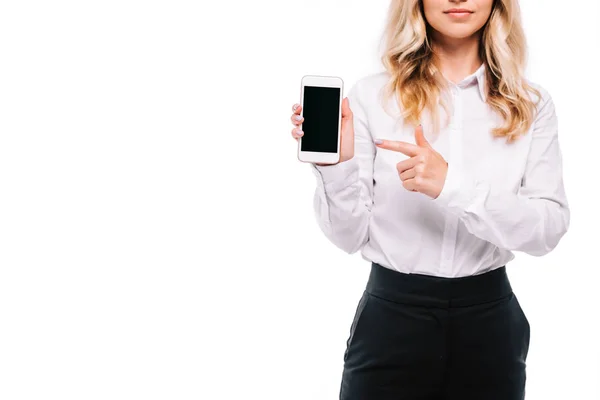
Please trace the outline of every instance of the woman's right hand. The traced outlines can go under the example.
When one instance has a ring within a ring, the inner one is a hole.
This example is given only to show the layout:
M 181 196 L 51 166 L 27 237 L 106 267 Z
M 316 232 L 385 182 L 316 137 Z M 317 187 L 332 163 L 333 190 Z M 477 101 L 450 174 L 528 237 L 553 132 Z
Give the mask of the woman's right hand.
M 348 98 L 346 96 L 342 102 L 341 140 L 340 147 L 340 162 L 344 162 L 354 157 L 354 137 L 353 114 L 349 106 Z M 292 123 L 295 127 L 292 131 L 292 136 L 297 140 L 302 137 L 303 133 L 300 127 L 304 120 L 300 114 L 302 107 L 300 104 L 295 104 L 292 108 L 293 112 L 291 119 Z M 336 164 L 328 164 L 316 163 L 316 165 L 323 166 L 334 165 Z

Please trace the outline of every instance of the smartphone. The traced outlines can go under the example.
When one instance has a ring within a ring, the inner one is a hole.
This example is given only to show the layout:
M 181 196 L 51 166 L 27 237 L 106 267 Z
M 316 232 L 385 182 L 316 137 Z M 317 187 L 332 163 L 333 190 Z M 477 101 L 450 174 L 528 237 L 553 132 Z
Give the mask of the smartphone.
M 298 159 L 303 162 L 331 164 L 339 163 L 340 157 L 341 129 L 341 113 L 343 97 L 343 80 L 339 77 L 332 76 L 304 75 L 301 80 L 301 114 L 304 119 L 300 127 L 304 134 L 298 141 Z

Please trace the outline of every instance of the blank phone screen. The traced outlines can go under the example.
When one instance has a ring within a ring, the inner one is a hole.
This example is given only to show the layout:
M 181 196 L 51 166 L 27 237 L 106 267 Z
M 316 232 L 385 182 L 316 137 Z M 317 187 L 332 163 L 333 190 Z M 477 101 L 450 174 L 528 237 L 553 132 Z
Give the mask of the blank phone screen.
M 304 86 L 303 111 L 304 120 L 302 123 L 302 130 L 304 134 L 301 141 L 301 151 L 333 153 L 337 153 L 338 143 L 338 129 L 341 88 Z

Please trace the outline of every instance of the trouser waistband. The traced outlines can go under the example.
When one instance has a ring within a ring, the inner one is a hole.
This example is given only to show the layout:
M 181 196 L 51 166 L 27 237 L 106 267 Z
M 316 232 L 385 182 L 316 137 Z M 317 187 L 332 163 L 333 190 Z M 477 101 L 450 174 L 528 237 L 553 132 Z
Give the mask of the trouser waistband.
M 372 295 L 396 302 L 401 303 L 444 308 L 466 306 L 490 302 L 510 295 L 512 291 L 505 265 L 484 273 L 477 275 L 453 278 L 433 276 L 429 275 L 405 273 L 390 269 L 373 262 L 366 289 Z

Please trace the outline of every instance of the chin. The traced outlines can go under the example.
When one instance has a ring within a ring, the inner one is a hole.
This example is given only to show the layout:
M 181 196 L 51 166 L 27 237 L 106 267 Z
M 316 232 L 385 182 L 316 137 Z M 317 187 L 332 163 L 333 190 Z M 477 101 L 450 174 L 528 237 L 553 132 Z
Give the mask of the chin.
M 475 34 L 477 32 L 471 29 L 467 29 L 469 30 L 455 30 L 451 32 L 441 32 L 443 36 L 444 36 L 450 39 L 463 39 L 468 38 Z

